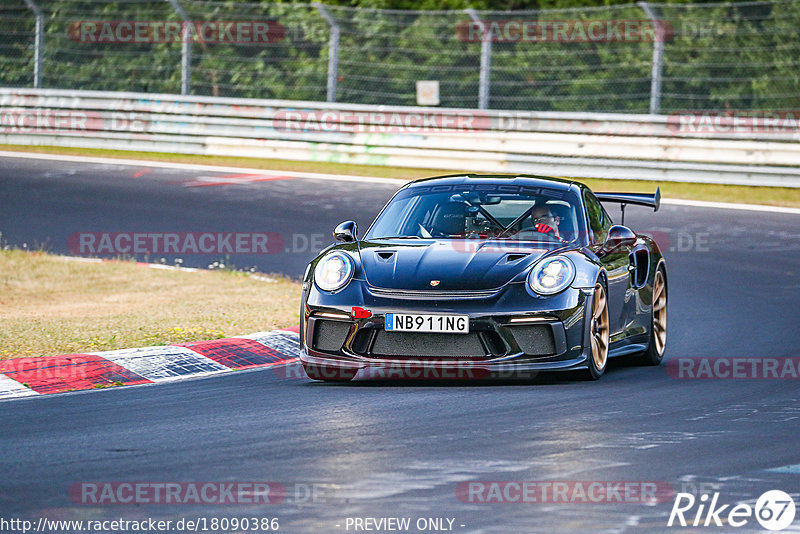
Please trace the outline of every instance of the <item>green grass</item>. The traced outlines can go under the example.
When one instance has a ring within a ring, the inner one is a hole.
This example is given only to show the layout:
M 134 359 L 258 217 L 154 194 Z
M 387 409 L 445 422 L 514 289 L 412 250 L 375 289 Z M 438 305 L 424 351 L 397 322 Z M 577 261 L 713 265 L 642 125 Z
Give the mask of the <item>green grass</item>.
M 131 159 L 242 167 L 260 169 L 339 174 L 388 178 L 410 179 L 463 172 L 472 172 L 467 169 L 452 169 L 448 170 L 421 168 L 405 168 L 320 162 L 304 162 L 287 160 L 234 157 L 185 155 L 151 152 L 143 152 L 77 148 L 0 145 L 0 150 Z M 658 185 L 664 197 L 671 198 L 768 205 L 800 208 L 800 188 L 763 187 L 675 182 L 659 182 L 639 180 L 615 180 L 599 179 L 577 179 L 597 191 L 653 192 Z
M 46 253 L 13 249 L 0 251 L 0 359 L 99 351 L 221 338 L 298 325 L 301 287 L 299 283 L 279 276 L 270 275 L 271 281 L 258 280 L 242 272 L 220 270 L 192 272 L 188 271 L 152 269 L 129 261 L 111 261 L 91 263 Z

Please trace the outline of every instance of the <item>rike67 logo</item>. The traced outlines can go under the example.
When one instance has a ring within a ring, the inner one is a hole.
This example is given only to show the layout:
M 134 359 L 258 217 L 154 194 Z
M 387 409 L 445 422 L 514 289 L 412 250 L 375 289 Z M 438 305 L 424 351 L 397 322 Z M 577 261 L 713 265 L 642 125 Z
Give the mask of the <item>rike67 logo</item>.
M 793 523 L 796 513 L 796 507 L 794 501 L 790 495 L 780 490 L 771 490 L 762 494 L 757 500 L 754 507 L 745 503 L 740 503 L 733 506 L 729 504 L 719 505 L 719 492 L 715 492 L 709 500 L 709 494 L 703 494 L 698 498 L 689 493 L 677 493 L 667 526 L 695 527 L 722 526 L 726 524 L 732 527 L 741 527 L 747 525 L 754 517 L 764 529 L 775 531 L 783 530 Z

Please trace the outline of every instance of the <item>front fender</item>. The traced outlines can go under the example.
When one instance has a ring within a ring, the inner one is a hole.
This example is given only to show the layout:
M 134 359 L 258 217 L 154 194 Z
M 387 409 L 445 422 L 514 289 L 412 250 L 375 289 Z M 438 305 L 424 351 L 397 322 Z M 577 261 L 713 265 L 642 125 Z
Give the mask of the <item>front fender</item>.
M 596 283 L 603 269 L 601 262 L 590 252 L 591 256 L 581 251 L 572 251 L 562 254 L 571 260 L 575 266 L 576 270 L 576 275 L 572 287 L 579 289 L 594 289 Z

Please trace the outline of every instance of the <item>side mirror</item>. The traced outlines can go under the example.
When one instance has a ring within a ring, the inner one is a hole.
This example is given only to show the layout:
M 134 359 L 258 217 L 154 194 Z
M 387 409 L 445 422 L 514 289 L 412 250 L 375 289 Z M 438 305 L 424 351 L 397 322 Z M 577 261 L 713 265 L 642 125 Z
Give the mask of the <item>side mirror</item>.
M 333 237 L 337 240 L 343 242 L 355 242 L 357 237 L 357 224 L 353 221 L 346 221 L 338 225 L 333 232 Z
M 606 251 L 610 251 L 620 247 L 627 247 L 635 244 L 637 237 L 635 233 L 628 227 L 620 225 L 614 225 L 609 230 L 603 247 Z

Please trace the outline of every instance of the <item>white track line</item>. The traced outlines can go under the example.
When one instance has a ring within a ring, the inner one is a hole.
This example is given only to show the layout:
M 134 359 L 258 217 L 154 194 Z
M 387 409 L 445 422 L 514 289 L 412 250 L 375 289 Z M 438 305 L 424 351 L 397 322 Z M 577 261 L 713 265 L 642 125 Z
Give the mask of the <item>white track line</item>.
M 209 172 L 252 173 L 268 175 L 277 175 L 301 178 L 380 184 L 403 185 L 409 181 L 403 179 L 302 172 L 194 164 L 128 159 L 122 159 L 22 152 L 0 151 L 0 157 L 61 161 L 143 167 L 163 168 Z M 665 198 L 661 201 L 666 205 L 673 205 L 719 209 L 745 210 L 783 214 L 800 215 L 800 208 L 795 208 L 748 204 L 728 203 Z
M 90 157 L 22 152 L 0 151 L 0 157 L 62 161 L 81 163 L 109 164 L 114 165 L 192 170 L 207 172 L 218 172 L 272 175 L 314 179 L 402 185 L 414 178 L 404 179 L 371 177 L 276 170 L 181 163 L 143 160 Z
M 715 202 L 694 200 L 666 198 L 661 200 L 663 204 L 676 205 L 691 207 L 702 207 L 720 209 L 757 211 L 764 212 L 786 214 L 800 215 L 800 208 L 795 208 L 774 206 Z

